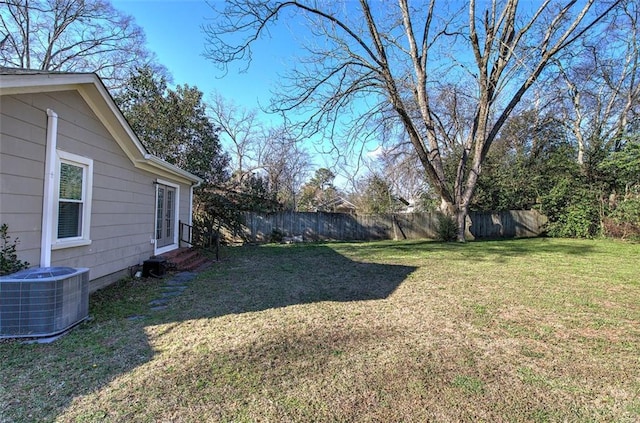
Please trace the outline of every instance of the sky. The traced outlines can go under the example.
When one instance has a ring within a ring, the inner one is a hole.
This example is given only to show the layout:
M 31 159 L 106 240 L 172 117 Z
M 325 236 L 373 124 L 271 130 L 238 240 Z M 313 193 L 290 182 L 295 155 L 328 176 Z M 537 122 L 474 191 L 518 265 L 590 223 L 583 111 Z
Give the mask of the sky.
M 280 66 L 292 57 L 292 51 L 281 38 L 261 41 L 261 49 L 256 49 L 254 61 L 246 72 L 241 72 L 246 63 L 239 63 L 231 67 L 226 75 L 204 56 L 205 40 L 201 27 L 215 17 L 213 9 L 203 0 L 111 0 L 114 7 L 121 11 L 134 17 L 137 24 L 143 28 L 147 38 L 147 48 L 156 54 L 159 62 L 166 67 L 173 76 L 174 84 L 187 84 L 198 87 L 208 98 L 214 91 L 219 92 L 223 97 L 247 108 L 257 108 L 261 104 L 266 106 L 270 97 L 270 89 L 277 85 L 277 71 L 284 69 Z
M 172 76 L 174 85 L 185 84 L 196 87 L 204 93 L 204 100 L 208 102 L 214 93 L 219 93 L 224 99 L 248 110 L 266 108 L 274 91 L 278 90 L 279 75 L 283 75 L 291 63 L 300 53 L 289 28 L 293 23 L 270 28 L 271 37 L 262 38 L 254 45 L 252 61 L 247 69 L 247 62 L 239 62 L 230 66 L 226 74 L 204 56 L 206 37 L 202 30 L 203 25 L 215 18 L 214 10 L 203 0 L 112 0 L 113 7 L 134 17 L 137 24 L 144 29 L 147 40 L 147 48 L 156 54 L 158 62 L 166 67 Z M 318 139 L 305 142 L 306 149 L 312 156 L 312 166 L 309 177 L 318 167 L 333 167 L 334 158 L 319 153 Z M 259 112 L 260 119 L 268 125 L 271 122 L 280 123 L 280 117 Z M 347 179 L 334 169 L 337 174 L 335 185 L 346 187 Z M 221 138 L 225 146 L 225 138 L 222 134 Z M 213 2 L 222 0 L 209 0 Z

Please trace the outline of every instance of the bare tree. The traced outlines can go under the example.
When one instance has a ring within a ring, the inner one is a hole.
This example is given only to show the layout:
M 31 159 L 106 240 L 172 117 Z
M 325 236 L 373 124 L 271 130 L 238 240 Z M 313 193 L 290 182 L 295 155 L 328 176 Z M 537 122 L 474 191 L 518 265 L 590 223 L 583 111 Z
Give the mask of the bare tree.
M 271 129 L 264 145 L 263 154 L 260 161 L 260 167 L 265 172 L 271 190 L 276 192 L 279 202 L 290 210 L 295 210 L 297 206 L 297 198 L 301 187 L 309 172 L 311 162 L 309 154 L 293 136 L 287 130 L 285 126 Z
M 265 178 L 269 191 L 276 193 L 278 201 L 286 207 L 294 209 L 296 205 L 296 200 L 302 181 L 306 178 L 310 164 L 310 156 L 286 126 L 266 127 L 258 118 L 257 111 L 243 108 L 217 94 L 212 97 L 209 109 L 212 120 L 220 129 L 232 156 L 233 173 L 231 183 L 237 187 L 241 186 L 244 180 L 259 175 Z
M 546 0 L 537 5 L 520 6 L 517 0 L 482 2 L 481 6 L 472 0 L 460 9 L 449 10 L 451 2 L 397 0 L 397 5 L 390 2 L 347 2 L 229 0 L 218 20 L 205 28 L 209 43 L 206 55 L 224 67 L 234 60 L 251 59 L 251 46 L 279 19 L 291 20 L 298 16 L 306 16 L 308 24 L 306 38 L 316 41 L 303 44 L 309 54 L 290 74 L 290 86 L 280 91 L 293 94 L 280 98 L 281 109 L 289 111 L 303 107 L 307 117 L 304 128 L 334 135 L 344 115 L 355 115 L 351 128 L 366 128 L 368 133 L 380 132 L 386 127 L 400 125 L 411 144 L 430 182 L 442 201 L 441 209 L 457 220 L 458 239 L 464 242 L 465 220 L 483 162 L 496 136 L 509 115 L 556 57 L 582 38 L 618 5 L 621 1 L 598 2 L 594 0 L 558 2 Z M 458 166 L 453 175 L 446 175 L 443 162 L 446 157 L 454 158 Z M 357 133 L 351 132 L 352 140 L 363 140 L 360 129 Z
M 611 16 L 606 20 L 609 27 L 608 36 L 597 39 L 585 40 L 575 54 L 563 61 L 559 61 L 559 81 L 555 98 L 560 100 L 560 110 L 569 130 L 574 137 L 578 148 L 577 162 L 581 165 L 585 165 L 585 155 L 590 148 L 620 149 L 623 137 L 628 133 L 630 124 L 640 119 L 640 26 L 640 7 L 636 1 L 627 1 L 617 14 Z
M 218 94 L 213 94 L 209 106 L 209 112 L 212 120 L 220 129 L 232 157 L 232 164 L 234 171 L 232 177 L 239 182 L 245 177 L 249 175 L 259 167 L 260 144 L 264 137 L 264 130 L 261 123 L 257 118 L 257 111 L 242 108 Z
M 406 145 L 398 145 L 396 148 L 384 150 L 371 166 L 371 172 L 379 174 L 389 185 L 394 194 L 410 202 L 418 209 L 425 209 L 424 205 L 421 200 L 428 196 L 429 187 L 427 183 L 426 177 L 415 155 Z
M 1 0 L 0 5 L 0 63 L 4 66 L 52 71 L 85 71 L 98 73 L 109 87 L 116 88 L 128 77 L 134 67 L 151 63 L 154 59 L 145 48 L 145 37 L 141 28 L 135 24 L 133 18 L 115 10 L 108 0 Z

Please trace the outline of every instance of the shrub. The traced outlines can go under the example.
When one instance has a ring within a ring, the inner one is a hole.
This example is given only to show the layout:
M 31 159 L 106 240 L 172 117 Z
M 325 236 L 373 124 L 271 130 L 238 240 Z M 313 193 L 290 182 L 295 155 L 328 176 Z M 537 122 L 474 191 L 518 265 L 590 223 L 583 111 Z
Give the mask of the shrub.
M 438 241 L 449 242 L 457 240 L 457 224 L 454 218 L 448 215 L 442 214 L 438 214 L 437 218 L 436 231 L 436 238 Z
M 578 202 L 580 203 L 568 205 L 556 221 L 550 222 L 548 226 L 548 235 L 555 237 L 588 238 L 595 237 L 599 233 L 598 221 L 599 223 L 598 209 L 588 202 Z
M 604 235 L 611 238 L 628 239 L 640 240 L 640 225 L 635 225 L 629 222 L 618 222 L 613 219 L 609 218 L 605 218 L 603 222 Z
M 10 237 L 8 234 L 8 225 L 3 223 L 0 227 L 0 239 L 2 243 L 0 250 L 0 275 L 10 274 L 29 267 L 30 263 L 18 259 L 17 254 L 17 245 L 20 241 L 16 237 L 12 242 Z
M 273 243 L 280 243 L 283 241 L 285 234 L 281 231 L 277 229 L 273 229 L 270 236 L 270 241 Z
M 636 198 L 629 198 L 619 203 L 616 207 L 603 221 L 603 226 L 605 235 L 613 238 L 630 239 L 640 239 L 640 197 Z
M 600 206 L 598 200 L 598 193 L 586 187 L 582 186 L 574 179 L 566 179 L 560 181 L 547 193 L 541 197 L 540 211 L 548 217 L 547 232 L 549 236 L 556 237 L 590 238 L 598 235 L 600 227 Z

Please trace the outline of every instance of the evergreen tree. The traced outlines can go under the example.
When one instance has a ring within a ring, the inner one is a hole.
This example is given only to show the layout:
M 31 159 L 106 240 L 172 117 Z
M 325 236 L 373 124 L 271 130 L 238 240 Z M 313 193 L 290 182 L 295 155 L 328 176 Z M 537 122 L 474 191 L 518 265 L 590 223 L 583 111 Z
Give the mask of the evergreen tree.
M 217 130 L 206 114 L 206 107 L 202 101 L 203 93 L 196 88 L 186 85 L 178 86 L 174 89 L 169 88 L 166 77 L 157 74 L 149 67 L 143 67 L 135 74 L 131 76 L 127 84 L 115 99 L 133 129 L 149 152 L 168 162 L 186 170 L 204 179 L 207 184 L 220 183 L 228 178 L 227 171 L 228 157 L 222 150 Z

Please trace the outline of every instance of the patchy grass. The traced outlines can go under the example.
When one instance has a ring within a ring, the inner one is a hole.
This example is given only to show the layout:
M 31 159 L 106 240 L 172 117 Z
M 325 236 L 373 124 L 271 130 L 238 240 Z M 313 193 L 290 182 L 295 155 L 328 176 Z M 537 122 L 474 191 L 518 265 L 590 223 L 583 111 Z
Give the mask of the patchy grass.
M 418 242 L 347 243 L 233 248 L 224 251 L 224 260 L 199 276 L 166 310 L 152 312 L 146 304 L 162 290 L 160 281 L 128 281 L 91 297 L 91 320 L 49 346 L 0 343 L 0 422 L 45 421 L 80 422 L 106 421 L 241 422 L 268 421 L 534 421 L 640 421 L 640 279 L 637 269 L 640 245 L 616 242 L 535 239 L 457 244 Z M 147 318 L 128 320 L 133 314 Z

